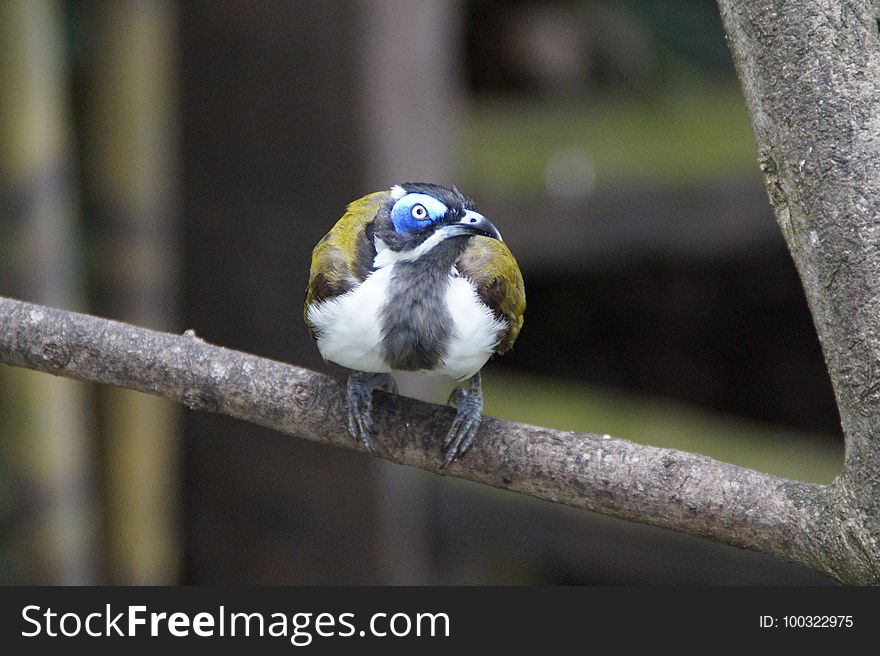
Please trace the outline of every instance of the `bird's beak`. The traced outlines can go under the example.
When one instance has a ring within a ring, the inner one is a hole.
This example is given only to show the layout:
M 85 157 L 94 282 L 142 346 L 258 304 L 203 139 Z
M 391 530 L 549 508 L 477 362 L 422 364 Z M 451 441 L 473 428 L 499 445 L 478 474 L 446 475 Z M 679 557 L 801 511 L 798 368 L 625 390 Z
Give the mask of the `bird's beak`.
M 458 236 L 463 236 L 482 235 L 503 241 L 500 233 L 491 221 L 484 216 L 471 210 L 467 210 L 461 220 L 446 227 L 447 234 L 451 237 Z

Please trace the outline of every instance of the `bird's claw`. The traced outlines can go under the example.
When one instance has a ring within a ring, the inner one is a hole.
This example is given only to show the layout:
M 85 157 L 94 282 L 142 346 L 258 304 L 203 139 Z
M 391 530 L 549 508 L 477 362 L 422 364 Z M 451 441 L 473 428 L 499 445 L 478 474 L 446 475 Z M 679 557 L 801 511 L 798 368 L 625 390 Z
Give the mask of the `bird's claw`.
M 461 388 L 456 388 L 449 397 L 448 403 L 456 407 L 456 416 L 442 444 L 446 454 L 442 469 L 446 469 L 453 461 L 465 454 L 474 442 L 481 421 L 483 404 L 479 372 L 470 379 L 468 392 Z M 347 385 L 348 405 L 348 427 L 350 434 L 375 456 L 376 451 L 372 435 L 373 424 L 372 415 L 372 395 L 374 390 L 378 389 L 391 393 L 398 393 L 397 383 L 389 374 L 376 374 L 354 371 L 350 374 Z
M 376 454 L 371 434 L 372 424 L 372 387 L 364 377 L 353 374 L 349 378 L 347 387 L 348 397 L 348 426 L 350 434 L 358 441 L 362 443 L 370 453 Z
M 446 468 L 456 459 L 464 455 L 472 444 L 478 431 L 482 416 L 483 402 L 478 373 L 471 381 L 469 393 L 461 388 L 456 388 L 449 397 L 448 404 L 456 406 L 457 411 L 456 416 L 443 442 L 443 447 L 446 451 L 446 455 L 442 469 Z
M 351 435 L 359 442 L 363 444 L 370 453 L 375 455 L 376 451 L 372 436 L 373 421 L 372 416 L 372 392 L 377 389 L 396 394 L 398 390 L 397 383 L 391 375 L 385 374 L 374 374 L 353 371 L 349 377 L 347 386 L 348 404 L 348 428 Z

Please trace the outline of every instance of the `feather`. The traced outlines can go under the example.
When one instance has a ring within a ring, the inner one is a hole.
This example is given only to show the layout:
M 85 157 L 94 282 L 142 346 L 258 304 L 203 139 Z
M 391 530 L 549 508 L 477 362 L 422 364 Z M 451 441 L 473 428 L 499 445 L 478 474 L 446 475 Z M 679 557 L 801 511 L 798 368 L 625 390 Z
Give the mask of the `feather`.
M 334 298 L 351 290 L 363 282 L 372 270 L 376 252 L 373 237 L 373 221 L 380 207 L 390 198 L 391 192 L 383 191 L 367 195 L 349 204 L 344 214 L 329 232 L 316 245 L 313 252 L 304 308 L 304 317 L 311 333 L 314 328 L 308 320 L 309 307 L 319 302 Z
M 505 243 L 488 237 L 477 236 L 470 238 L 470 242 L 456 264 L 459 273 L 472 281 L 482 302 L 490 308 L 497 319 L 506 321 L 507 329 L 501 336 L 495 353 L 502 354 L 511 348 L 522 326 L 526 302 L 523 278 L 514 257 Z

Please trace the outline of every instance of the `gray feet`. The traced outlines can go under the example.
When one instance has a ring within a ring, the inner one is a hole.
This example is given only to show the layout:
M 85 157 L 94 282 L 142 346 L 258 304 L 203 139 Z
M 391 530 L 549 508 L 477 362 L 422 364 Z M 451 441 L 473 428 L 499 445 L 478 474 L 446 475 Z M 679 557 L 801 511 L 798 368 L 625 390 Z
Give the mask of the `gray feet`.
M 469 389 L 466 393 L 462 388 L 456 388 L 450 396 L 448 403 L 456 407 L 457 413 L 443 445 L 447 452 L 442 469 L 446 468 L 457 458 L 461 457 L 469 448 L 475 439 L 482 415 L 483 403 L 480 374 L 479 372 L 469 379 Z
M 446 468 L 456 459 L 465 454 L 475 439 L 482 417 L 483 403 L 480 374 L 478 373 L 469 379 L 467 392 L 461 388 L 455 388 L 447 403 L 456 407 L 457 413 L 443 444 L 446 455 L 442 469 Z M 358 441 L 362 443 L 370 453 L 376 454 L 372 436 L 372 401 L 373 391 L 377 389 L 396 394 L 398 390 L 396 382 L 391 375 L 352 371 L 349 376 L 347 385 L 349 432 Z
M 378 389 L 395 394 L 398 390 L 396 382 L 390 374 L 381 374 L 352 371 L 347 382 L 349 432 L 357 441 L 362 442 L 369 452 L 376 454 L 371 432 L 372 428 L 372 395 L 374 390 Z

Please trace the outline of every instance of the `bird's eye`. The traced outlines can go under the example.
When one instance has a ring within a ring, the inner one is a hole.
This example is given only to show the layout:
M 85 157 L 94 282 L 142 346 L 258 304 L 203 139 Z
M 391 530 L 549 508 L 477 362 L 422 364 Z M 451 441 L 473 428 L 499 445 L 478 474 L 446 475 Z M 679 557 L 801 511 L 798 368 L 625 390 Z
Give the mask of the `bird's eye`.
M 422 221 L 428 218 L 428 213 L 425 207 L 421 204 L 417 204 L 412 207 L 411 212 L 412 217 L 417 220 Z

